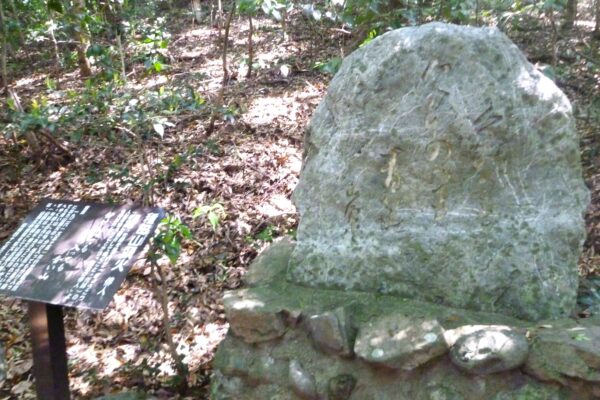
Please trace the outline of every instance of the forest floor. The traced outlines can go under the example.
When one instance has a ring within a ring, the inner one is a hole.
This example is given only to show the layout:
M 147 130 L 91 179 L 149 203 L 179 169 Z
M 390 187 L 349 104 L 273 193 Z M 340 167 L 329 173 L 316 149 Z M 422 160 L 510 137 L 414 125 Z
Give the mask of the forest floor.
M 191 228 L 195 240 L 185 241 L 179 262 L 174 266 L 163 263 L 168 275 L 171 330 L 189 369 L 189 392 L 185 398 L 207 398 L 213 352 L 228 330 L 221 299 L 224 290 L 237 288 L 246 269 L 257 253 L 275 238 L 294 233 L 298 218 L 290 199 L 301 167 L 303 133 L 312 113 L 325 92 L 331 76 L 313 67 L 343 53 L 354 38 L 333 26 L 311 23 L 296 15 L 291 15 L 287 38 L 273 21 L 266 19 L 255 20 L 254 50 L 257 67 L 252 78 L 245 78 L 245 67 L 238 68 L 247 54 L 248 20 L 235 18 L 232 25 L 229 67 L 232 77 L 223 91 L 227 112 L 220 113 L 213 132 L 208 131 L 210 112 L 194 110 L 169 115 L 163 138 L 150 134 L 142 140 L 123 127 L 112 134 L 87 133 L 63 142 L 72 154 L 67 158 L 49 142 L 43 156 L 34 158 L 24 145 L 15 146 L 9 138 L 0 138 L 0 242 L 8 237 L 40 199 L 47 198 L 135 204 L 151 192 L 154 204 L 177 216 Z M 155 293 L 156 279 L 146 265 L 138 262 L 108 308 L 100 313 L 70 309 L 65 313 L 71 387 L 74 399 L 84 399 L 135 388 L 165 399 L 177 398 L 173 366 L 165 344 L 161 309 Z M 556 65 L 550 71 L 574 104 L 581 138 L 585 180 L 594 197 L 586 218 L 588 237 L 580 264 L 585 288 L 595 283 L 593 276 L 600 273 L 600 173 L 600 41 L 593 39 L 588 24 L 579 23 L 552 43 L 550 24 L 535 18 L 511 25 L 506 31 L 533 63 L 552 64 L 554 44 L 557 49 Z M 207 24 L 193 24 L 189 18 L 179 17 L 169 22 L 171 36 L 169 48 L 170 68 L 159 74 L 146 74 L 131 67 L 126 89 L 136 93 L 159 92 L 161 86 L 175 92 L 189 87 L 206 98 L 208 103 L 218 101 L 223 76 L 219 30 Z M 7 350 L 8 377 L 0 383 L 0 399 L 35 399 L 26 307 L 22 301 L 4 298 L 0 300 L 0 341 Z M 52 65 L 42 60 L 23 68 L 13 86 L 23 102 L 42 96 L 57 104 L 68 101 L 67 90 L 84 91 L 84 85 L 75 69 L 62 77 L 61 90 L 49 87 L 47 77 L 52 75 Z M 205 217 L 191 218 L 196 207 L 222 205 L 224 212 L 214 230 Z M 91 98 L 88 109 L 93 127 L 96 106 Z

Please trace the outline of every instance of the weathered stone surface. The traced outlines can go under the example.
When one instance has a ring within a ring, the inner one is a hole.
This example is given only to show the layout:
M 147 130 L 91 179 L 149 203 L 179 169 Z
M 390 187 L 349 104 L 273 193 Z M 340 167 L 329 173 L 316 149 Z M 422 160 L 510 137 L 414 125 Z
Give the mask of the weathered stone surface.
M 529 345 L 527 338 L 522 334 L 513 330 L 508 327 L 498 327 L 490 326 L 465 335 L 459 338 L 450 351 L 450 357 L 455 365 L 466 372 L 473 374 L 484 374 L 495 373 L 509 370 L 520 367 L 525 361 L 528 355 Z
M 313 315 L 307 318 L 306 323 L 307 329 L 312 340 L 315 346 L 319 349 L 326 352 L 343 356 L 349 356 L 353 354 L 353 350 L 355 335 L 355 331 L 347 307 L 341 307 L 331 311 Z
M 420 27 L 399 29 L 378 37 L 346 58 L 315 113 L 307 133 L 305 161 L 294 199 L 301 216 L 296 245 L 287 273 L 289 281 L 314 287 L 349 289 L 393 294 L 477 310 L 499 312 L 530 320 L 567 316 L 574 306 L 577 286 L 577 261 L 584 234 L 582 214 L 590 197 L 581 176 L 578 142 L 569 101 L 552 82 L 534 69 L 511 41 L 498 30 L 432 23 Z
M 264 305 L 263 311 L 283 316 L 286 327 L 285 334 L 269 341 L 249 343 L 231 331 L 219 347 L 213 362 L 214 372 L 211 393 L 212 400 L 303 400 L 314 395 L 320 400 L 357 399 L 398 400 L 526 400 L 547 398 L 551 400 L 599 400 L 598 381 L 586 380 L 594 364 L 600 320 L 587 319 L 581 320 L 568 319 L 531 323 L 500 314 L 460 309 L 387 295 L 381 295 L 365 292 L 326 290 L 297 286 L 284 281 L 274 281 L 268 285 L 236 290 L 237 301 L 259 302 Z M 533 340 L 531 353 L 537 351 L 538 360 L 530 358 L 526 361 L 544 374 L 541 378 L 528 368 L 522 367 L 496 373 L 475 375 L 458 368 L 447 355 L 440 355 L 411 370 L 384 367 L 357 357 L 340 357 L 317 348 L 304 323 L 310 315 L 320 315 L 349 306 L 352 319 L 358 328 L 369 327 L 369 323 L 390 319 L 400 319 L 399 314 L 411 320 L 407 325 L 419 325 L 420 321 L 439 321 L 446 347 L 454 345 L 463 337 L 493 326 L 525 334 Z M 545 343 L 558 334 L 561 343 L 569 342 L 566 351 L 571 354 L 561 361 L 560 356 L 562 349 L 552 349 L 553 343 L 539 347 L 538 341 L 543 335 Z M 550 358 L 541 360 L 551 365 L 563 362 L 557 373 L 538 361 L 546 352 Z M 578 357 L 588 368 L 584 371 L 579 361 L 575 362 L 575 373 L 563 373 Z M 290 374 L 290 359 L 298 364 L 291 370 L 296 372 L 294 380 Z M 297 324 L 290 323 L 292 315 L 304 322 Z
M 348 400 L 350 397 L 356 385 L 357 381 L 355 377 L 349 374 L 342 374 L 331 378 L 328 382 L 328 388 L 327 392 L 328 396 L 328 400 Z
M 263 355 L 254 359 L 250 367 L 248 376 L 252 382 L 260 382 L 283 383 L 288 375 L 288 364 L 287 360 L 277 359 L 269 355 Z
M 283 279 L 291 253 L 295 244 L 289 237 L 285 237 L 277 240 L 264 250 L 251 264 L 248 271 L 243 278 L 243 282 L 248 286 L 254 286 L 267 284 L 277 279 Z
M 268 354 L 256 354 L 245 349 L 233 346 L 227 346 L 227 343 L 233 341 L 227 338 L 221 347 L 220 345 L 213 362 L 215 369 L 226 375 L 233 377 L 243 377 L 248 382 L 254 385 L 264 383 L 269 383 L 286 384 L 289 375 L 288 360 L 278 359 Z
M 316 385 L 314 376 L 304 369 L 300 363 L 296 360 L 291 360 L 289 366 L 289 379 L 292 390 L 300 397 L 307 400 L 315 400 L 317 397 Z
M 530 353 L 525 365 L 526 371 L 541 380 L 554 381 L 567 384 L 569 378 L 575 378 L 591 382 L 595 382 L 600 386 L 600 326 L 588 327 L 583 326 L 563 329 L 542 329 L 537 332 L 531 347 Z
M 274 339 L 283 335 L 286 330 L 285 319 L 281 310 L 274 309 L 263 301 L 240 296 L 237 292 L 227 292 L 223 298 L 225 311 L 232 331 L 238 336 L 242 338 L 249 343 L 256 343 Z
M 441 385 L 428 388 L 427 400 L 462 400 L 465 398 L 450 387 Z
M 246 388 L 246 384 L 242 378 L 236 376 L 232 377 L 225 377 L 219 370 L 213 373 L 213 388 L 211 391 L 211 400 L 237 400 L 241 398 Z
M 411 370 L 443 354 L 448 351 L 441 326 L 436 320 L 430 320 L 411 318 L 401 315 L 391 315 L 361 326 L 357 336 L 354 350 L 357 356 L 371 363 L 397 369 Z
M 566 400 L 567 396 L 564 395 L 559 388 L 551 386 L 534 384 L 527 384 L 518 389 L 503 391 L 495 396 L 492 400 Z

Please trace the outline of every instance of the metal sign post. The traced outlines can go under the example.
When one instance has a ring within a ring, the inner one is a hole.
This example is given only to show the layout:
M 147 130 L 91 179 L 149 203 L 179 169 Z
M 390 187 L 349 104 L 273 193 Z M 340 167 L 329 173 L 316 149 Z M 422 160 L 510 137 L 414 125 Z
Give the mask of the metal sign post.
M 40 400 L 70 400 L 66 347 L 63 317 L 63 306 L 87 309 L 102 310 L 107 306 L 123 281 L 135 260 L 139 258 L 144 248 L 163 216 L 161 209 L 44 199 L 29 214 L 18 229 L 0 248 L 0 294 L 29 301 L 29 314 L 37 395 Z
M 67 358 L 62 307 L 60 306 L 30 301 L 28 307 L 34 366 L 34 374 L 38 399 L 51 400 L 70 400 Z

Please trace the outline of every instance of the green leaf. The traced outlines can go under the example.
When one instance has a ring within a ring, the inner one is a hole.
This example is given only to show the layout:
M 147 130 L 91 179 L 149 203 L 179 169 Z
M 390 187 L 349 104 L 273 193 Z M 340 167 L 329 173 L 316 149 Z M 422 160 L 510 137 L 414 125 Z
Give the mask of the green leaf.
M 62 14 L 63 12 L 63 8 L 61 2 L 58 0 L 48 0 L 47 7 L 48 5 L 48 9 L 56 12 Z
M 272 9 L 270 13 L 273 18 L 278 21 L 280 21 L 282 20 L 282 16 L 279 10 L 275 9 Z
M 238 3 L 238 8 L 240 13 L 243 14 L 249 15 L 253 15 L 257 12 L 259 2 L 256 0 L 239 0 Z
M 154 123 L 153 126 L 154 131 L 162 138 L 164 137 L 164 125 L 159 123 Z
M 274 228 L 271 226 L 269 226 L 256 235 L 256 238 L 265 242 L 272 242 L 273 240 Z
M 585 335 L 586 334 L 581 333 L 580 333 L 573 336 L 573 339 L 577 341 L 589 341 L 592 340 Z
M 159 61 L 155 61 L 152 65 L 155 71 L 157 72 L 161 72 L 161 71 L 164 67 L 164 65 Z
M 326 63 L 317 64 L 317 68 L 322 72 L 331 75 L 335 75 L 338 71 L 341 66 L 343 60 L 339 57 L 334 57 L 326 62 Z
M 198 207 L 193 211 L 192 218 L 197 218 L 205 214 L 209 211 L 210 207 L 211 206 L 205 205 Z
M 217 226 L 218 227 L 220 219 L 219 215 L 213 211 L 210 211 L 207 216 L 210 224 L 214 232 L 215 231 L 216 231 Z
M 183 225 L 180 230 L 182 236 L 187 239 L 190 239 L 192 236 L 190 229 L 187 226 Z

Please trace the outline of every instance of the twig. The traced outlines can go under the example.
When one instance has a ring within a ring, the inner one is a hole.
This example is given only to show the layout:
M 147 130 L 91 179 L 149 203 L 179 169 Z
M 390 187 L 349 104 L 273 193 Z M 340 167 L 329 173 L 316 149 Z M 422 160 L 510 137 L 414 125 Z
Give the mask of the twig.
M 337 32 L 343 33 L 349 35 L 350 35 L 353 33 L 349 31 L 341 28 L 333 28 L 330 30 Z
M 121 125 L 116 125 L 116 127 L 117 129 L 122 131 L 129 135 L 132 139 L 138 140 L 139 138 L 137 134 L 128 128 L 125 127 Z
M 41 135 L 45 137 L 47 139 L 53 144 L 70 157 L 72 158 L 73 156 L 70 150 L 65 146 L 59 142 L 54 138 L 50 132 L 45 129 L 41 129 L 40 131 Z
M 39 155 L 41 151 L 41 147 L 40 146 L 39 141 L 35 132 L 31 130 L 25 130 L 24 135 L 26 139 L 28 144 L 32 150 L 34 154 Z M 9 96 L 13 101 L 14 106 L 17 111 L 21 113 L 25 113 L 17 93 L 13 89 L 9 88 L 8 91 Z
M 181 383 L 179 389 L 180 394 L 185 394 L 188 388 L 187 383 L 187 370 L 181 356 L 178 352 L 170 328 L 170 318 L 168 308 L 168 293 L 166 281 L 166 277 L 162 268 L 157 262 L 151 260 L 151 269 L 157 271 L 160 279 L 160 286 L 156 285 L 156 294 L 158 295 L 163 313 L 162 314 L 163 326 L 165 337 L 169 350 L 170 354 L 174 361 L 178 373 L 181 379 Z

